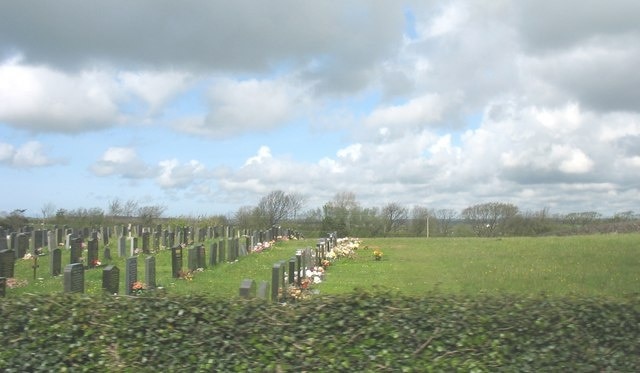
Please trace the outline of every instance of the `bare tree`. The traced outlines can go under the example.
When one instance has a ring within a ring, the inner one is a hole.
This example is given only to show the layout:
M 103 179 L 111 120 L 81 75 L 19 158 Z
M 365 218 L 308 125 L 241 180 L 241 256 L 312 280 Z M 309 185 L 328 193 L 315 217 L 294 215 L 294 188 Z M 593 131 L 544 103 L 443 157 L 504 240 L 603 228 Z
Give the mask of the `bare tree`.
M 495 236 L 499 231 L 499 226 L 501 225 L 507 220 L 517 215 L 518 211 L 517 206 L 508 203 L 490 202 L 491 203 L 480 204 L 468 207 L 462 211 L 462 215 L 471 225 L 474 232 L 479 236 Z
M 43 218 L 43 222 L 45 222 L 50 218 L 54 216 L 56 211 L 56 208 L 54 204 L 50 202 L 49 202 L 42 206 L 41 211 Z
M 303 207 L 305 203 L 305 199 L 306 199 L 302 194 L 298 193 L 290 193 L 289 196 L 291 207 L 292 218 L 295 220 L 296 219 L 299 212 Z
M 398 230 L 406 221 L 408 216 L 408 212 L 406 208 L 395 202 L 392 202 L 383 207 L 381 214 L 384 220 L 385 234 Z
M 457 216 L 457 212 L 452 209 L 439 209 L 435 211 L 435 215 L 439 229 L 441 235 L 445 236 L 449 236 L 452 232 L 452 227 L 453 221 Z
M 233 217 L 233 221 L 236 226 L 243 228 L 261 228 L 256 226 L 255 227 L 255 222 L 256 208 L 251 206 L 242 206 L 234 213 Z
M 429 223 L 430 215 L 429 211 L 426 207 L 417 205 L 413 207 L 411 214 L 412 218 L 412 222 L 413 234 L 417 236 L 423 235 L 430 236 L 430 230 Z
M 108 208 L 108 214 L 110 217 L 114 217 L 123 216 L 123 205 L 120 199 L 116 197 L 116 199 L 109 201 Z
M 122 207 L 122 215 L 126 217 L 133 217 L 136 212 L 138 211 L 138 202 L 134 200 L 128 200 Z
M 147 206 L 143 206 L 139 207 L 137 211 L 138 217 L 140 219 L 141 223 L 148 226 L 152 224 L 154 220 L 160 218 L 166 209 L 166 206 L 156 205 L 151 205 Z
M 257 214 L 263 219 L 264 223 L 270 226 L 276 225 L 291 215 L 293 210 L 291 197 L 282 191 L 280 190 L 276 190 L 261 198 L 257 207 Z

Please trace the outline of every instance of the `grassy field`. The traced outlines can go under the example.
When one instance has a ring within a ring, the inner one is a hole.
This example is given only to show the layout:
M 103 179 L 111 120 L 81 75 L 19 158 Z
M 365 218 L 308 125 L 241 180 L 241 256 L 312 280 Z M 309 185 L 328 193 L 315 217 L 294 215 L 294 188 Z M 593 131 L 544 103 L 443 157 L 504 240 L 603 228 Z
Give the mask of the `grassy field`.
M 355 258 L 336 260 L 327 271 L 326 280 L 316 288 L 323 294 L 335 294 L 349 292 L 356 288 L 368 289 L 382 287 L 410 295 L 420 295 L 436 290 L 441 292 L 465 294 L 488 293 L 500 293 L 564 295 L 590 295 L 617 298 L 640 290 L 640 234 L 623 235 L 606 235 L 528 238 L 409 238 L 363 239 Z M 290 258 L 297 249 L 316 245 L 314 239 L 299 241 L 285 241 L 265 252 L 244 257 L 234 263 L 224 263 L 195 274 L 192 281 L 172 279 L 171 274 L 170 252 L 166 250 L 157 254 L 157 282 L 168 292 L 178 294 L 205 293 L 223 297 L 236 296 L 241 281 L 246 278 L 269 281 L 271 276 L 271 267 L 277 261 Z M 28 281 L 26 286 L 7 290 L 7 297 L 13 297 L 25 293 L 62 292 L 62 276 L 50 277 L 47 255 L 40 259 L 35 280 L 33 276 L 32 260 L 18 260 L 16 264 L 16 278 Z M 86 270 L 86 294 L 101 294 L 101 269 Z M 121 285 L 124 278 L 124 261 L 116 257 L 111 263 L 121 268 Z M 376 248 L 384 252 L 382 261 L 374 261 L 373 252 Z M 144 262 L 141 256 L 138 266 L 139 279 L 143 280 Z M 63 250 L 63 266 L 69 261 L 68 250 Z M 186 249 L 183 262 L 186 268 Z
M 572 294 L 617 297 L 636 292 L 640 289 L 640 235 L 607 235 L 525 238 L 442 238 L 420 239 L 415 238 L 365 239 L 361 246 L 369 249 L 359 249 L 357 259 L 337 261 L 327 273 L 327 281 L 320 285 L 321 292 L 327 294 L 341 293 L 348 289 L 380 286 L 410 295 L 419 295 L 434 290 L 449 293 L 471 294 L 504 292 L 508 293 L 529 294 L 567 295 Z M 382 261 L 373 261 L 373 253 L 376 248 L 384 253 Z

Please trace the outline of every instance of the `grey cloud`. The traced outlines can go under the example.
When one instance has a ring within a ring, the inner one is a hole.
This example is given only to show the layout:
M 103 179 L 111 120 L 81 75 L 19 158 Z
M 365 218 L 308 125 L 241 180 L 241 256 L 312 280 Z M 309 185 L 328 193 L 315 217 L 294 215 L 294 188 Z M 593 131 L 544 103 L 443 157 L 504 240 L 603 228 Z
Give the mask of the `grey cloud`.
M 21 53 L 27 63 L 53 65 L 63 69 L 76 69 L 88 66 L 111 64 L 125 66 L 130 69 L 163 68 L 174 67 L 204 71 L 265 71 L 283 64 L 303 67 L 320 58 L 327 58 L 328 63 L 321 63 L 317 68 L 327 80 L 339 84 L 360 86 L 364 82 L 357 77 L 358 72 L 373 64 L 392 50 L 402 40 L 402 8 L 392 3 L 359 1 L 346 4 L 322 2 L 279 1 L 273 2 L 237 1 L 195 1 L 179 2 L 164 0 L 90 2 L 62 1 L 40 3 L 36 6 L 27 2 L 3 2 L 0 6 L 0 50 L 3 54 Z M 343 73 L 350 70 L 353 75 Z

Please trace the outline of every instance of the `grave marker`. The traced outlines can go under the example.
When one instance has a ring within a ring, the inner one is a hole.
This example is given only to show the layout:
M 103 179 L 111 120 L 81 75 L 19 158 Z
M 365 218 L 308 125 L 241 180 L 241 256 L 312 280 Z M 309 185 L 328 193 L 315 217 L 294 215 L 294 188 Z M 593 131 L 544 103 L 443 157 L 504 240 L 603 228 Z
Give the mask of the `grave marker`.
M 268 300 L 269 298 L 269 283 L 266 281 L 261 281 L 258 285 L 256 293 L 256 297 L 260 299 Z
M 50 271 L 51 275 L 55 277 L 60 275 L 62 271 L 62 253 L 61 249 L 57 248 L 54 248 L 51 253 L 50 262 Z
M 83 241 L 81 237 L 76 237 L 78 238 L 72 238 L 70 244 L 70 263 L 72 264 L 81 262 L 82 252 L 82 243 Z
M 180 273 L 182 270 L 182 246 L 178 245 L 179 246 L 172 247 L 171 250 L 172 268 L 172 272 L 173 278 L 178 278 L 180 277 Z
M 239 293 L 240 297 L 247 298 L 254 298 L 256 295 L 256 284 L 254 280 L 250 279 L 244 279 L 241 283 L 240 290 L 239 288 Z
M 218 244 L 216 243 L 212 243 L 210 246 L 209 266 L 213 267 L 214 266 L 217 264 L 217 260 L 218 248 L 217 249 Z
M 137 256 L 133 256 L 126 259 L 125 266 L 125 295 L 131 295 L 133 288 L 134 283 L 137 282 Z
M 145 258 L 145 279 L 147 288 L 152 289 L 156 288 L 156 260 L 154 256 L 149 256 Z
M 4 277 L 0 277 L 0 297 L 5 297 L 6 295 L 6 278 Z
M 108 265 L 103 269 L 102 276 L 102 288 L 110 294 L 117 294 L 119 291 L 119 270 L 116 266 L 112 265 Z
M 73 263 L 65 266 L 64 272 L 63 287 L 65 293 L 84 293 L 84 266 L 80 263 Z
M 87 266 L 90 268 L 94 268 L 98 266 L 99 259 L 98 246 L 98 240 L 94 238 L 92 238 L 88 240 L 87 245 Z
M 0 277 L 10 278 L 14 278 L 14 272 L 16 256 L 15 255 L 14 250 L 8 249 L 6 250 L 0 251 Z

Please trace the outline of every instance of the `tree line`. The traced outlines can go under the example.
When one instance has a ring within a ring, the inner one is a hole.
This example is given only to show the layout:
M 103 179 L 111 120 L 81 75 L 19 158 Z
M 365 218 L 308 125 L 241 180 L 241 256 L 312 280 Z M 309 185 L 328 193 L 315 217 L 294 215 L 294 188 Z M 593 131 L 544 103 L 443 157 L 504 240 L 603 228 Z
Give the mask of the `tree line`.
M 577 212 L 561 215 L 551 214 L 548 208 L 535 211 L 522 211 L 514 204 L 502 202 L 491 202 L 472 205 L 459 211 L 445 208 L 434 209 L 419 205 L 407 207 L 393 201 L 379 207 L 364 207 L 358 202 L 355 193 L 346 191 L 336 193 L 333 198 L 319 207 L 303 210 L 306 202 L 304 195 L 275 190 L 262 197 L 255 206 L 246 205 L 227 215 L 188 217 L 163 217 L 166 207 L 159 205 L 144 205 L 135 200 L 124 201 L 117 199 L 109 201 L 106 211 L 100 208 L 56 209 L 52 203 L 45 204 L 40 211 L 42 224 L 99 226 L 111 224 L 136 222 L 148 226 L 159 222 L 183 225 L 233 225 L 242 229 L 262 229 L 276 225 L 284 225 L 302 232 L 309 237 L 320 237 L 329 232 L 337 232 L 339 236 L 376 237 L 415 236 L 434 237 L 473 236 L 483 237 L 579 234 L 603 232 L 640 232 L 640 215 L 628 210 L 607 218 L 594 211 Z M 23 210 L 17 209 L 0 217 L 0 225 L 6 229 L 17 229 L 38 220 L 25 218 Z

